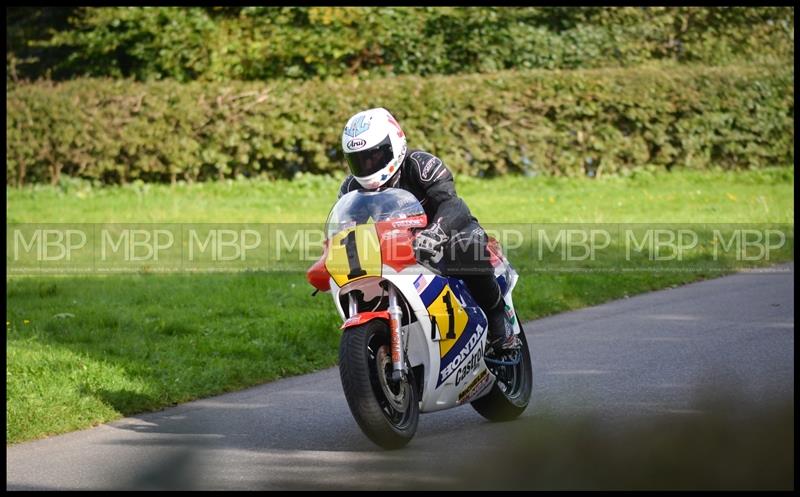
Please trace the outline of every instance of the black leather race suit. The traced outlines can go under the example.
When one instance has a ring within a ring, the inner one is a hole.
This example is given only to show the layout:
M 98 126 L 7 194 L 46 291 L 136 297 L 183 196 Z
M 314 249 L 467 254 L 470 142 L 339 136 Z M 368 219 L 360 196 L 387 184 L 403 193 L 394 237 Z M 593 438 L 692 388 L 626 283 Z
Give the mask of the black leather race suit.
M 430 223 L 438 222 L 449 238 L 444 247 L 444 271 L 446 275 L 457 277 L 464 281 L 473 297 L 489 318 L 490 335 L 496 336 L 504 334 L 503 312 L 504 303 L 487 250 L 487 235 L 462 199 L 457 196 L 453 176 L 441 159 L 421 150 L 410 150 L 398 171 L 384 186 L 399 188 L 409 191 L 421 202 Z M 340 188 L 339 197 L 351 191 L 363 189 L 352 175 L 346 178 Z

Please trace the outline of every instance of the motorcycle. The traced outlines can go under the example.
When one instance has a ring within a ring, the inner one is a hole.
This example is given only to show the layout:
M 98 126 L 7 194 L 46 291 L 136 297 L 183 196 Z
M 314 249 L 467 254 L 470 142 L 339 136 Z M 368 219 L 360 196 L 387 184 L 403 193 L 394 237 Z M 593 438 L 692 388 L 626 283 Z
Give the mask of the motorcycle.
M 416 260 L 412 244 L 416 231 L 427 227 L 427 217 L 421 204 L 409 191 L 390 188 L 379 191 L 354 191 L 341 196 L 331 210 L 327 220 L 323 255 L 307 272 L 307 279 L 318 291 L 331 292 L 335 306 L 343 320 L 339 354 L 339 370 L 344 393 L 352 414 L 364 434 L 377 445 L 389 449 L 404 447 L 415 435 L 420 414 L 470 404 L 479 414 L 492 421 L 506 421 L 518 417 L 529 404 L 532 385 L 531 360 L 523 329 L 514 309 L 511 293 L 519 277 L 494 239 L 490 237 L 489 250 L 496 277 L 504 297 L 507 315 L 523 347 L 499 356 L 486 357 L 487 319 L 461 279 L 444 276 L 437 264 L 441 259 L 441 252 L 431 263 L 421 264 Z

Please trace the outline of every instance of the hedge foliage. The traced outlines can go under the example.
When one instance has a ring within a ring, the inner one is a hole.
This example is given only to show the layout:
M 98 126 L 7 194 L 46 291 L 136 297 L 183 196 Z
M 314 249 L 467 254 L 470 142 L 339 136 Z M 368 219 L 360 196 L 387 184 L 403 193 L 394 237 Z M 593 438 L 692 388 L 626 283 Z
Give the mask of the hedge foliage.
M 323 81 L 293 82 L 179 83 L 170 81 L 144 83 L 107 79 L 79 79 L 61 83 L 45 81 L 21 85 L 7 92 L 7 183 L 58 182 L 62 174 L 107 182 L 199 180 L 246 176 L 293 177 L 297 172 L 322 173 L 344 170 L 339 138 L 347 118 L 365 107 L 384 106 L 396 116 L 406 132 L 411 147 L 425 149 L 442 157 L 452 170 L 475 176 L 511 173 L 577 175 L 597 166 L 600 173 L 616 173 L 644 166 L 702 168 L 750 168 L 793 164 L 793 67 L 778 66 L 743 66 L 709 67 L 672 66 L 566 71 L 503 71 L 487 75 L 407 76 L 370 80 L 351 78 Z
M 789 63 L 793 57 L 794 12 L 792 7 L 328 7 L 117 7 L 47 8 L 13 7 L 8 9 L 7 68 L 12 81 L 49 75 L 59 80 L 82 76 L 132 78 L 143 81 L 165 79 L 210 81 L 326 78 L 348 75 L 369 76 L 473 73 L 512 69 L 565 69 L 634 66 L 653 59 L 714 65 L 776 57 Z

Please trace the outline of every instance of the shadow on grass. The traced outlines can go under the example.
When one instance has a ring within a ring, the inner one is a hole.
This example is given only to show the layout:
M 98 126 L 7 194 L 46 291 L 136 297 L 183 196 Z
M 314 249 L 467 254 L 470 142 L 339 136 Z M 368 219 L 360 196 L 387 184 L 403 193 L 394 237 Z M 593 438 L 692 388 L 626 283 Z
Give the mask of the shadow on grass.
M 155 396 L 143 394 L 135 391 L 127 390 L 89 389 L 85 385 L 83 391 L 95 397 L 118 412 L 123 413 L 127 413 L 136 412 L 142 409 L 157 409 L 160 404 Z

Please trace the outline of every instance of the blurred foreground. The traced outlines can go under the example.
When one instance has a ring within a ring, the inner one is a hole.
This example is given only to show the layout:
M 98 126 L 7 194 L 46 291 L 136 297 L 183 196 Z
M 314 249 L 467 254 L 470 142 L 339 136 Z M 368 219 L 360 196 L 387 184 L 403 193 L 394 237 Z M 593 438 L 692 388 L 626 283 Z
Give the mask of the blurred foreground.
M 586 417 L 565 420 L 554 414 L 529 418 L 515 424 L 509 433 L 510 445 L 468 456 L 470 463 L 454 472 L 458 482 L 442 485 L 447 488 L 473 489 L 646 490 L 790 490 L 794 488 L 794 402 L 770 405 L 754 412 L 740 412 L 741 403 L 731 399 L 701 403 L 693 410 L 632 422 L 624 427 L 606 429 L 598 418 Z

